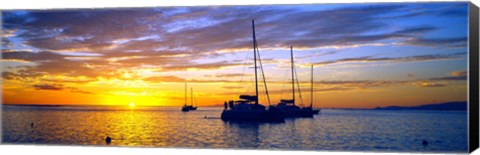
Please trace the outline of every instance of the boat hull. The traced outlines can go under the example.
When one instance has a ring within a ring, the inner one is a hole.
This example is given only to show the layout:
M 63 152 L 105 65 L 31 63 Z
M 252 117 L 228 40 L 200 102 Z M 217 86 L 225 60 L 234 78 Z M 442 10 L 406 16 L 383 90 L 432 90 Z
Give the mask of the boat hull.
M 300 108 L 296 106 L 272 106 L 268 109 L 278 111 L 287 118 L 309 118 L 313 117 L 314 113 L 312 109 L 308 108 Z
M 193 110 L 196 110 L 197 108 L 198 107 L 188 106 L 183 106 L 181 110 L 181 111 L 186 112 Z
M 309 109 L 299 109 L 301 110 L 297 111 L 297 117 L 313 117 L 314 113 L 313 110 Z

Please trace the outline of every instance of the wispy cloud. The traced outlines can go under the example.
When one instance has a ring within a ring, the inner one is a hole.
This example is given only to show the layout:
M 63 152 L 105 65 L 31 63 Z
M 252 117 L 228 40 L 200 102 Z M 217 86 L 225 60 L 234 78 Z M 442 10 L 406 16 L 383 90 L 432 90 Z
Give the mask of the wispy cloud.
M 245 76 L 249 76 L 250 74 L 234 73 L 230 73 L 232 74 L 222 74 L 210 75 L 206 75 L 206 77 L 210 77 L 223 78 L 239 77 Z
M 154 77 L 150 77 L 143 79 L 143 80 L 151 82 L 186 82 L 186 79 L 181 78 L 174 76 L 152 76 Z
M 36 84 L 32 86 L 34 87 L 34 88 L 38 90 L 63 90 L 63 85 L 59 84 Z
M 416 86 L 421 87 L 444 87 L 448 86 L 447 84 L 443 83 L 434 82 L 424 81 L 420 81 L 412 83 Z
M 50 52 L 38 52 L 20 51 L 16 51 L 14 52 L 8 52 L 2 53 L 2 59 L 8 59 L 6 60 L 12 59 L 16 59 L 28 61 L 49 61 L 60 60 L 64 58 L 62 55 L 56 53 Z
M 409 62 L 428 61 L 449 60 L 459 59 L 466 55 L 466 53 L 464 52 L 459 52 L 461 53 L 443 54 L 423 55 L 410 56 L 404 57 L 374 57 L 370 56 L 353 58 L 345 58 L 337 60 L 318 62 L 312 64 L 316 65 L 326 65 L 339 63 L 358 62 Z
M 409 45 L 420 46 L 439 47 L 443 47 L 443 46 L 455 48 L 463 47 L 463 48 L 467 47 L 467 38 L 465 37 L 461 37 L 457 38 L 415 38 L 411 38 L 404 41 L 403 44 Z
M 452 76 L 438 77 L 432 78 L 429 80 L 440 81 L 466 81 L 468 77 L 467 76 L 467 71 L 455 71 L 450 73 L 451 75 Z
M 46 83 L 42 84 L 37 84 L 33 85 L 33 88 L 37 90 L 46 90 L 59 91 L 66 90 L 75 93 L 90 94 L 94 94 L 93 92 L 81 90 L 77 88 L 72 87 L 68 87 L 62 84 L 56 83 Z

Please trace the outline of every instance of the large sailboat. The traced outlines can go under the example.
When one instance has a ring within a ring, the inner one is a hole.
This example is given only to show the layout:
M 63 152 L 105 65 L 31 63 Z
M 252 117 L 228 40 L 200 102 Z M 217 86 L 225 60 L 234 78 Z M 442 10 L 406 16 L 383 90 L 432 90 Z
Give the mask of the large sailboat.
M 293 47 L 290 47 L 291 57 L 291 76 L 292 82 L 291 80 L 292 90 L 292 99 L 282 99 L 279 101 L 281 102 L 276 105 L 270 106 L 270 109 L 276 109 L 280 111 L 284 114 L 285 117 L 293 118 L 298 117 L 313 117 L 313 113 L 312 109 L 304 108 L 300 107 L 296 105 L 295 94 L 295 72 L 293 54 Z
M 253 19 L 252 22 L 253 44 L 254 59 L 255 79 L 255 95 L 240 95 L 238 100 L 231 100 L 225 103 L 225 108 L 221 115 L 221 119 L 225 121 L 241 121 L 264 122 L 279 122 L 284 121 L 284 115 L 279 111 L 272 109 L 267 110 L 265 106 L 259 103 L 259 99 L 258 97 L 259 93 L 258 89 L 257 60 L 258 49 L 256 40 L 255 31 L 255 25 Z
M 187 83 L 185 83 L 185 102 L 181 110 L 181 111 L 186 112 L 190 111 L 191 110 L 195 110 L 198 108 L 194 106 L 193 97 L 193 88 L 191 88 L 191 105 L 187 105 Z

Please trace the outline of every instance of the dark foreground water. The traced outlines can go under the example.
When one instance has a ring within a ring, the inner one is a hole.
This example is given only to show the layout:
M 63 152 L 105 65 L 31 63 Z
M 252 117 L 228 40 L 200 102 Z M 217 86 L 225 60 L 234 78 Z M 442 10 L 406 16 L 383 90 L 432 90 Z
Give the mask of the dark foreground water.
M 225 148 L 311 150 L 364 151 L 397 151 L 432 152 L 467 152 L 467 112 L 421 111 L 386 111 L 364 110 L 341 110 L 323 109 L 320 114 L 313 118 L 293 119 L 288 119 L 283 123 L 270 124 L 266 123 L 228 123 L 219 119 L 222 108 L 215 108 L 199 107 L 199 110 L 186 113 L 180 111 L 180 107 L 137 107 L 133 108 L 113 107 L 49 107 L 27 106 L 3 106 L 2 117 L 2 143 L 31 144 L 91 145 L 105 145 L 105 137 L 109 135 L 113 139 L 110 145 L 117 146 L 136 146 L 192 148 Z M 428 142 L 427 146 L 422 145 L 423 140 Z

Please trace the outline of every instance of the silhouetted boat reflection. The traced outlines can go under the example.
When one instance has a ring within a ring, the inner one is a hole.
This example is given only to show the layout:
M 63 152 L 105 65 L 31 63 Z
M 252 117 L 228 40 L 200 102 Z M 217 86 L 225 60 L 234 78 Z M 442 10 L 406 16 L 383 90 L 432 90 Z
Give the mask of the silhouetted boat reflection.
M 237 145 L 234 147 L 245 148 L 258 148 L 260 145 L 261 140 L 260 135 L 260 124 L 264 124 L 266 123 L 252 122 L 234 122 L 228 121 L 230 122 L 225 122 L 225 129 L 230 132 L 224 134 L 228 134 L 231 138 L 236 139 L 234 144 L 232 145 Z

